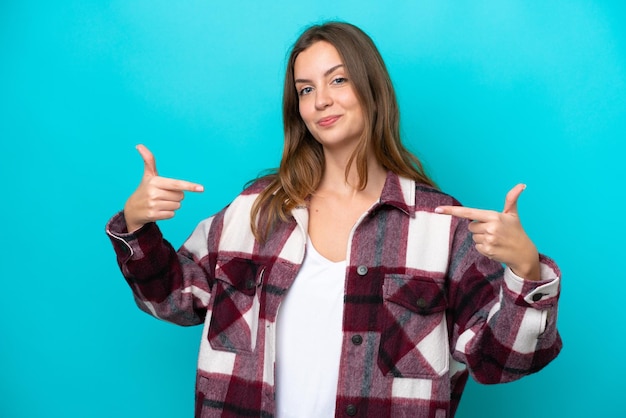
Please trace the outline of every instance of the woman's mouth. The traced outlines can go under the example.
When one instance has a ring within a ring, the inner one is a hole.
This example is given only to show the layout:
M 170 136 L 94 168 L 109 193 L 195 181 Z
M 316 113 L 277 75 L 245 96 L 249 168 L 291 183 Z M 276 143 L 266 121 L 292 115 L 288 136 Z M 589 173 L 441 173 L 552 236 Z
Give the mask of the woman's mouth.
M 322 127 L 327 127 L 332 125 L 342 116 L 338 115 L 334 115 L 332 116 L 324 117 L 317 122 L 318 125 Z

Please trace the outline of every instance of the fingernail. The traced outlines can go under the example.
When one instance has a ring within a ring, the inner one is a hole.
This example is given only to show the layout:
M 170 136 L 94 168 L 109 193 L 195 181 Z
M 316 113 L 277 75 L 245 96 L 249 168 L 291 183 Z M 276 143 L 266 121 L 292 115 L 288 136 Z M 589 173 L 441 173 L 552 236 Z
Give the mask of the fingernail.
M 200 185 L 199 185 L 195 187 L 195 191 L 199 192 L 203 192 L 204 191 L 204 187 Z
M 443 213 L 443 209 L 439 207 L 438 207 L 436 208 L 435 208 L 434 212 L 437 213 Z

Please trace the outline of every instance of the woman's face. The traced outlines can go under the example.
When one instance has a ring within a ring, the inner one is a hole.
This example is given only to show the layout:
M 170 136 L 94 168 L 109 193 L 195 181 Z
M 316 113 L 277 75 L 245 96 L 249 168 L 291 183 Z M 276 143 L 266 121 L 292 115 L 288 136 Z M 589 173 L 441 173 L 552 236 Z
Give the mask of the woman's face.
M 347 148 L 352 151 L 360 139 L 365 126 L 363 113 L 361 105 L 355 93 L 353 84 L 337 50 L 332 44 L 324 41 L 318 41 L 300 53 L 297 57 L 294 64 L 294 75 L 296 91 L 299 97 L 299 109 L 300 115 L 313 137 L 327 150 Z

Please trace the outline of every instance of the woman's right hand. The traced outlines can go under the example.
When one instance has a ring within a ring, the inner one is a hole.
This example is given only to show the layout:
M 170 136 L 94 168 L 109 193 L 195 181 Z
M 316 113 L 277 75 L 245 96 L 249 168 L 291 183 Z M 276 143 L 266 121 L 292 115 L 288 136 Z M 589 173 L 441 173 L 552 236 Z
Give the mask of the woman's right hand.
M 140 184 L 126 202 L 124 212 L 128 232 L 134 232 L 148 223 L 172 218 L 181 205 L 185 191 L 200 192 L 204 190 L 202 185 L 175 179 L 160 177 L 157 173 L 155 159 L 152 153 L 143 145 L 137 145 L 137 149 L 144 162 L 144 173 Z

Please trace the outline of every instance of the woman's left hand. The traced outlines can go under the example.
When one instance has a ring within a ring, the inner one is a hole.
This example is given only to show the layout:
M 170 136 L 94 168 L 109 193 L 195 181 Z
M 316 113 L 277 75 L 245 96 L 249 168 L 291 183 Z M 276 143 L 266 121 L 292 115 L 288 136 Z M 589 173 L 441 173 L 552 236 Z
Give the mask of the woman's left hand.
M 489 258 L 505 264 L 518 276 L 528 280 L 540 280 L 540 267 L 538 251 L 533 243 L 525 232 L 520 221 L 517 208 L 517 201 L 522 191 L 527 187 L 523 184 L 518 184 L 507 193 L 503 212 L 469 208 L 457 206 L 441 206 L 435 209 L 436 213 L 446 214 L 471 220 L 468 228 L 472 233 L 476 248 L 479 252 Z

